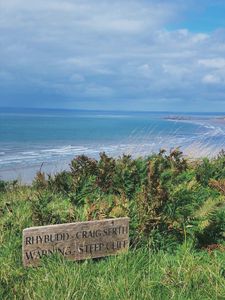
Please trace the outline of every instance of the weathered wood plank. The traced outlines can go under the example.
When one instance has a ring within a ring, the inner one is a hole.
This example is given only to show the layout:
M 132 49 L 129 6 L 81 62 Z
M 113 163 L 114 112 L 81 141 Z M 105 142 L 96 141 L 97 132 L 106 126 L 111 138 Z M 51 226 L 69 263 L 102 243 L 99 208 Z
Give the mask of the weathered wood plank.
M 27 228 L 23 230 L 23 250 L 22 248 L 23 262 L 24 266 L 37 266 L 40 262 L 41 257 L 57 252 L 63 255 L 66 259 L 73 260 L 81 260 L 89 258 L 94 258 L 118 254 L 119 253 L 128 250 L 129 244 L 129 218 L 118 218 L 114 219 L 108 219 L 95 221 L 81 222 L 44 226 Z

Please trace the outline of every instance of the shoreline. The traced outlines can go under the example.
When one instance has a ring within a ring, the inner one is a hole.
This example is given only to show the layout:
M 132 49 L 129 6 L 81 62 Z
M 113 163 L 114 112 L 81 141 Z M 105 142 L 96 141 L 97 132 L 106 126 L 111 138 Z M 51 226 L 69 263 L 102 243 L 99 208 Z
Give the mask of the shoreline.
M 71 158 L 66 160 L 50 162 L 46 162 L 39 164 L 35 164 L 33 165 L 6 169 L 0 171 L 0 181 L 12 181 L 16 180 L 20 183 L 27 185 L 31 185 L 38 171 L 42 171 L 47 175 L 53 176 L 61 172 L 70 170 Z M 184 157 L 189 161 L 197 161 L 202 158 L 207 157 L 211 159 L 215 158 L 223 149 L 223 148 L 214 149 L 213 155 L 211 154 L 212 152 L 210 148 L 202 149 L 201 145 L 195 144 L 191 144 L 193 145 L 186 148 L 182 150 L 180 146 L 171 148 L 171 150 L 177 148 L 181 149 Z M 157 154 L 160 150 L 153 152 L 134 157 L 136 156 L 131 155 L 132 159 L 139 157 L 143 159 L 154 154 Z M 113 157 L 113 158 L 117 159 L 122 155 L 114 156 L 110 155 L 110 153 L 106 153 L 109 157 Z M 201 155 L 196 155 L 196 153 L 201 153 Z M 129 155 L 129 153 L 124 153 L 125 155 Z M 94 157 L 87 155 L 89 158 Z M 167 151 L 171 151 L 169 149 L 165 149 Z M 76 156 L 72 158 L 76 158 Z
M 169 150 L 174 148 L 179 147 L 184 154 L 191 159 L 206 157 L 212 158 L 225 148 L 224 140 L 225 132 L 225 119 L 224 114 L 211 116 L 188 116 L 176 113 L 169 113 L 166 115 L 157 117 L 156 119 L 138 119 L 138 123 L 129 127 L 128 134 L 123 133 L 119 138 L 115 136 L 108 138 L 108 134 L 112 135 L 113 131 L 107 132 L 107 138 L 103 141 L 94 140 L 87 136 L 83 138 L 84 142 L 75 142 L 76 138 L 69 137 L 59 142 L 50 140 L 49 143 L 37 140 L 33 143 L 28 144 L 21 142 L 17 146 L 16 142 L 10 144 L 3 141 L 0 151 L 0 180 L 18 180 L 26 184 L 30 184 L 33 180 L 36 174 L 40 169 L 47 174 L 53 174 L 69 169 L 69 165 L 72 159 L 79 155 L 85 155 L 93 158 L 98 159 L 99 153 L 104 152 L 109 156 L 114 158 L 123 155 L 123 153 L 131 155 L 134 157 L 143 157 L 156 153 L 161 149 Z M 121 124 L 117 129 L 127 129 L 127 122 Z M 101 125 L 108 124 L 99 122 L 95 127 L 100 131 Z M 189 123 L 188 127 L 181 123 Z M 165 121 L 169 122 L 160 122 L 160 120 Z M 189 125 L 193 123 L 194 127 Z M 115 124 L 110 126 L 114 128 Z
M 65 161 L 61 161 L 63 162 L 53 163 L 46 163 L 39 165 L 28 166 L 26 167 L 10 168 L 6 170 L 0 171 L 0 180 L 6 181 L 10 181 L 17 180 L 21 183 L 24 184 L 28 184 L 28 185 L 32 183 L 38 171 L 40 171 L 40 170 L 46 174 L 50 174 L 53 175 L 59 172 L 64 171 L 69 169 L 69 163 L 71 162 Z

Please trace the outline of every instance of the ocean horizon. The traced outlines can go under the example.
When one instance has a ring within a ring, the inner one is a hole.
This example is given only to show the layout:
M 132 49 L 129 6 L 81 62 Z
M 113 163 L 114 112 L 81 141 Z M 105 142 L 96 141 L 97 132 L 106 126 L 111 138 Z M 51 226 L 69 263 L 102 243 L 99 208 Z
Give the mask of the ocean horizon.
M 134 157 L 151 155 L 163 148 L 167 150 L 178 147 L 188 156 L 192 158 L 216 156 L 225 146 L 225 113 L 175 112 L 111 111 L 72 110 L 60 109 L 0 108 L 0 179 L 9 180 L 18 179 L 29 184 L 34 177 L 36 172 L 41 169 L 46 172 L 52 174 L 68 168 L 71 160 L 78 155 L 84 154 L 97 159 L 100 152 L 104 152 L 108 155 L 115 157 L 124 154 L 128 154 Z

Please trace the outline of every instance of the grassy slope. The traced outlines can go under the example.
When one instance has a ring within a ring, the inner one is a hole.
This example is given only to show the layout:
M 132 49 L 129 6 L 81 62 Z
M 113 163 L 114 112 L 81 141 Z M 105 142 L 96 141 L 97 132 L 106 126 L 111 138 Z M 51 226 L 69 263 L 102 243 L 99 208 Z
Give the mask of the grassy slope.
M 119 182 L 116 172 L 112 173 L 112 168 L 100 161 L 98 167 L 104 175 L 103 180 L 95 169 L 95 175 L 83 172 L 79 179 L 85 177 L 85 180 L 77 181 L 76 175 L 62 174 L 56 179 L 44 180 L 40 175 L 34 187 L 26 187 L 14 185 L 2 185 L 0 197 L 0 299 L 138 299 L 225 299 L 225 270 L 224 266 L 225 256 L 223 251 L 217 250 L 210 253 L 205 250 L 199 249 L 199 243 L 214 242 L 219 243 L 223 246 L 221 231 L 224 227 L 223 211 L 224 205 L 223 182 L 224 175 L 223 160 L 207 162 L 197 167 L 180 168 L 181 160 L 177 165 L 171 164 L 171 157 L 163 157 L 159 156 L 145 162 L 149 169 L 142 174 L 139 179 L 132 183 L 133 179 L 136 175 L 133 162 L 116 161 L 116 167 L 132 171 L 129 177 L 129 173 L 119 175 L 123 177 L 123 183 Z M 92 261 L 78 262 L 68 262 L 57 256 L 46 259 L 42 267 L 25 270 L 22 266 L 21 256 L 22 230 L 27 227 L 51 223 L 58 223 L 122 215 L 129 215 L 131 219 L 131 237 L 133 246 L 128 254 Z M 138 172 L 143 169 L 143 161 L 136 161 L 136 165 L 141 166 Z M 139 247 L 135 249 L 135 236 L 139 237 L 138 243 Z M 137 217 L 147 209 L 149 213 Z M 111 172 L 107 182 L 107 169 Z M 94 197 L 94 203 L 90 202 L 90 197 Z M 196 182 L 196 174 L 201 174 Z M 89 169 L 83 165 L 81 170 Z M 143 184 L 148 189 L 143 191 Z M 152 160 L 156 165 L 148 163 Z M 120 189 L 113 190 L 117 185 Z M 109 190 L 104 190 L 107 185 Z
M 102 259 L 96 262 L 92 261 L 87 261 L 80 263 L 67 262 L 57 257 L 46 260 L 42 267 L 35 269 L 23 270 L 19 258 L 12 258 L 12 254 L 1 262 L 1 277 L 2 285 L 1 299 L 94 299 L 186 299 L 224 299 L 224 279 L 222 275 L 222 264 L 224 257 L 221 253 L 216 252 L 209 256 L 206 252 L 196 253 L 183 246 L 173 255 L 163 252 L 152 254 L 144 249 L 136 251 L 132 251 L 127 255 Z

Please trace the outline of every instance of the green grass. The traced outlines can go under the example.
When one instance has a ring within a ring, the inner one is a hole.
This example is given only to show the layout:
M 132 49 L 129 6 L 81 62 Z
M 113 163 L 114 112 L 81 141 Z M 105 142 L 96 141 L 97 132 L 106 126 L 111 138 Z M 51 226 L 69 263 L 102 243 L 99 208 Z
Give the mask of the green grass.
M 225 258 L 224 254 L 216 251 L 210 255 L 206 252 L 195 252 L 188 246 L 183 245 L 173 254 L 166 253 L 162 250 L 154 254 L 144 248 L 115 257 L 106 258 L 94 261 L 74 262 L 65 261 L 59 256 L 52 257 L 44 260 L 41 267 L 24 270 L 21 265 L 21 261 L 18 255 L 14 258 L 15 254 L 10 254 L 1 261 L 1 290 L 0 295 L 1 299 L 79 299 L 155 299 L 205 299 L 224 299 L 225 287 L 225 283 L 224 274 L 225 270 L 222 266 Z
M 225 299 L 225 246 L 224 242 L 225 232 L 225 157 L 224 153 L 211 161 L 207 160 L 188 163 L 183 157 L 180 152 L 176 150 L 167 155 L 163 152 L 148 158 L 132 160 L 128 155 L 118 159 L 110 158 L 103 154 L 98 162 L 82 156 L 74 160 L 71 165 L 71 171 L 59 173 L 56 177 L 46 178 L 45 174 L 39 173 L 31 186 L 24 186 L 14 182 L 0 182 L 0 299 L 38 299 L 42 300 L 87 299 L 122 299 L 126 300 L 135 299 L 191 299 L 195 300 L 202 299 Z M 130 216 L 130 234 L 131 246 L 129 252 L 118 256 L 80 262 L 65 261 L 62 257 L 57 255 L 43 259 L 41 267 L 24 269 L 22 265 L 22 230 L 27 227 L 123 216 Z M 210 252 L 209 248 L 213 243 L 218 249 Z

